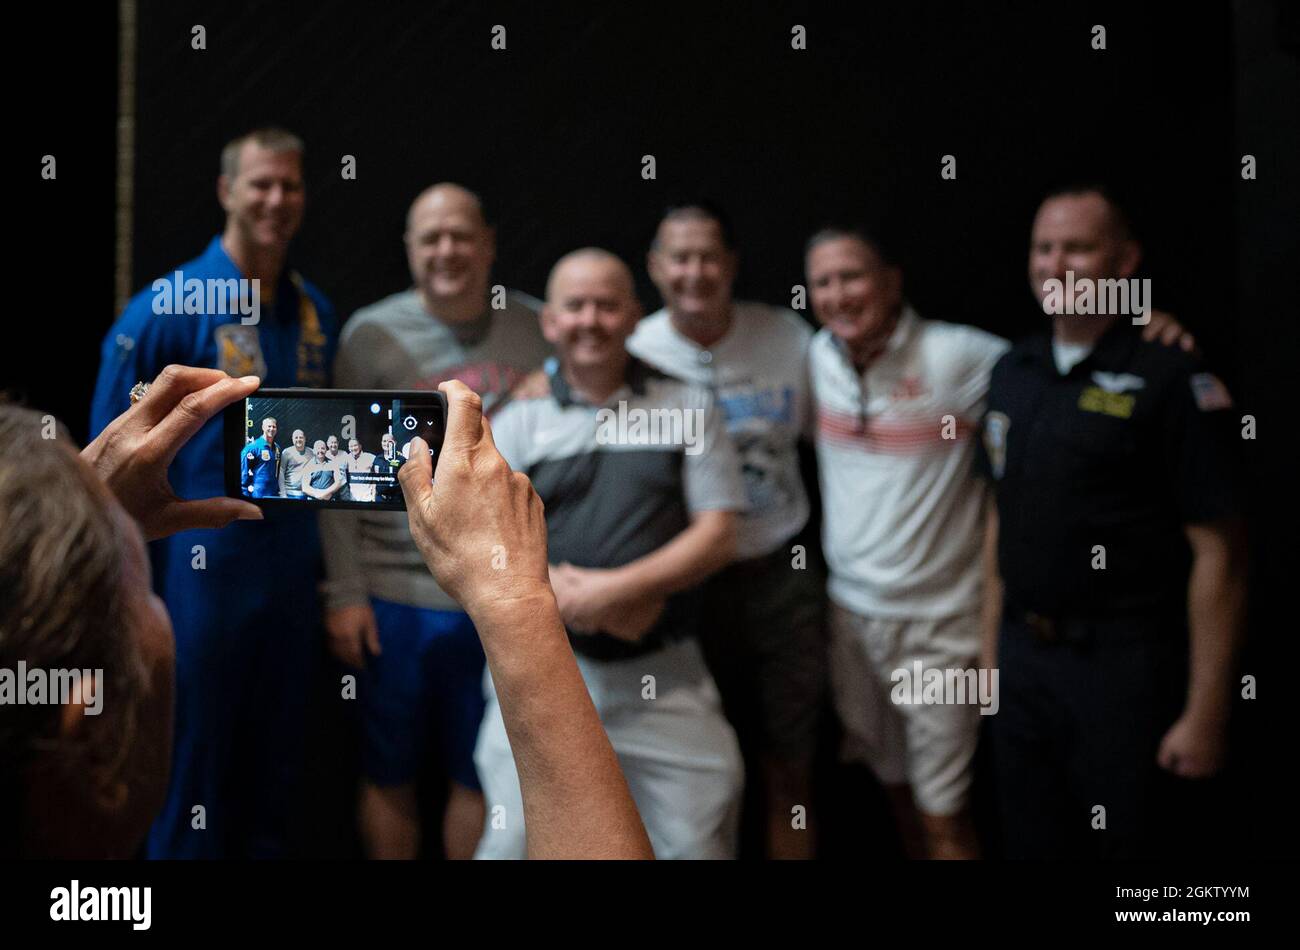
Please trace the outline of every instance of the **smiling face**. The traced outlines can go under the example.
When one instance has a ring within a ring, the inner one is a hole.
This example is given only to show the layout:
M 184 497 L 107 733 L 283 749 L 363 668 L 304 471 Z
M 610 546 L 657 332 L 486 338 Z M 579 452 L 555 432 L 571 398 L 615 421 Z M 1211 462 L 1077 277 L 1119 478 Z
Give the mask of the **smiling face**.
M 354 459 L 359 457 L 362 451 L 362 447 L 359 441 L 355 439 L 351 439 L 349 442 L 349 453 Z
M 327 440 L 327 449 L 330 454 L 336 454 L 339 450 L 339 441 L 337 437 L 331 435 Z
M 300 226 L 305 205 L 305 196 L 300 153 L 296 151 L 271 151 L 250 140 L 240 147 L 237 174 L 221 175 L 218 182 L 218 197 L 227 214 L 228 231 L 233 227 L 238 239 L 249 247 L 283 254 Z
M 726 245 L 719 222 L 702 214 L 685 213 L 667 216 L 661 223 L 647 261 L 649 272 L 669 311 L 690 322 L 707 324 L 725 321 L 731 307 L 733 286 L 737 270 L 737 257 Z
M 295 449 L 300 452 L 304 451 L 306 443 L 305 433 L 301 430 L 295 430 L 292 435 L 292 443 Z
M 263 436 L 268 443 L 274 443 L 278 428 L 277 421 L 273 418 L 265 418 L 262 424 L 262 432 Z
M 323 462 L 327 459 L 326 448 L 326 443 L 322 441 L 318 440 L 313 447 L 315 458 L 318 462 Z
M 1068 272 L 1073 272 L 1075 281 L 1129 278 L 1135 271 L 1140 260 L 1140 246 L 1129 236 L 1105 197 L 1098 193 L 1085 191 L 1077 194 L 1065 194 L 1048 198 L 1040 207 L 1034 219 L 1028 261 L 1028 273 L 1031 290 L 1042 306 L 1050 293 L 1045 283 L 1052 279 L 1066 283 Z
M 410 209 L 405 239 L 410 270 L 416 287 L 428 306 L 438 312 L 445 310 L 447 304 L 478 302 L 485 306 L 489 277 L 495 254 L 495 239 L 492 230 L 486 223 L 477 197 L 457 185 L 443 184 L 433 187 L 420 196 Z
M 835 236 L 815 244 L 808 253 L 806 263 L 811 305 L 819 322 L 844 344 L 857 364 L 864 365 L 885 343 L 893 329 L 902 301 L 902 282 L 900 269 L 885 264 L 875 249 L 856 236 Z
M 626 358 L 625 341 L 634 329 L 641 313 L 635 294 L 630 273 L 621 260 L 607 252 L 591 249 L 573 253 L 562 259 L 553 270 L 548 285 L 547 299 L 541 318 L 543 336 L 556 348 L 567 367 L 582 368 L 621 365 Z

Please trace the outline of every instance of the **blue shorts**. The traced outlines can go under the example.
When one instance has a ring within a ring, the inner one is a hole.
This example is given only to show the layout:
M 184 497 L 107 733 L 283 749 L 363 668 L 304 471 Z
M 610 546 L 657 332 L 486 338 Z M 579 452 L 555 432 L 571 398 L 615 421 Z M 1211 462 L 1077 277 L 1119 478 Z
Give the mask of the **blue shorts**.
M 381 649 L 379 656 L 370 656 L 357 684 L 362 718 L 362 771 L 374 785 L 387 786 L 414 783 L 433 737 L 437 753 L 449 777 L 461 785 L 479 791 L 480 786 L 472 758 L 485 707 L 483 688 L 484 654 L 474 626 L 465 612 L 424 609 L 372 598 Z

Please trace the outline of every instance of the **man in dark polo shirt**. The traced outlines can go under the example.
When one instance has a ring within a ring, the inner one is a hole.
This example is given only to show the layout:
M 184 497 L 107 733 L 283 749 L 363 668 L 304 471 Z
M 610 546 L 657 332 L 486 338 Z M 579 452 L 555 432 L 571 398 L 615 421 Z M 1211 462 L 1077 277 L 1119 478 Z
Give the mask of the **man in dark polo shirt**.
M 629 355 L 624 346 L 640 315 L 631 276 L 623 262 L 606 251 L 587 249 L 568 254 L 553 269 L 541 320 L 544 334 L 560 356 L 548 362 L 549 394 L 509 403 L 492 422 L 495 443 L 512 467 L 527 474 L 545 505 L 552 584 L 585 681 L 619 759 L 658 858 L 725 858 L 733 856 L 743 772 L 738 744 L 696 643 L 697 585 L 732 559 L 736 514 L 745 504 L 739 464 L 719 413 L 707 391 L 664 376 Z M 523 858 L 525 839 L 519 781 L 494 693 L 479 733 L 475 761 L 484 789 L 488 815 L 477 858 Z M 490 552 L 504 566 L 512 552 Z
M 1005 855 L 1012 858 L 1153 857 L 1189 843 L 1196 833 L 1176 820 L 1191 780 L 1213 775 L 1223 764 L 1236 652 L 1245 605 L 1244 567 L 1231 460 L 1235 421 L 1227 389 L 1184 351 L 1141 340 L 1131 313 L 1067 313 L 1049 303 L 1050 287 L 1133 277 L 1141 252 L 1120 207 L 1099 187 L 1085 186 L 1054 192 L 1042 203 L 1034 221 L 1029 263 L 1031 286 L 1053 318 L 1052 328 L 1017 345 L 994 366 L 979 462 L 993 482 L 997 507 L 985 542 L 989 572 L 985 662 L 990 664 L 999 611 L 1000 710 L 992 726 Z

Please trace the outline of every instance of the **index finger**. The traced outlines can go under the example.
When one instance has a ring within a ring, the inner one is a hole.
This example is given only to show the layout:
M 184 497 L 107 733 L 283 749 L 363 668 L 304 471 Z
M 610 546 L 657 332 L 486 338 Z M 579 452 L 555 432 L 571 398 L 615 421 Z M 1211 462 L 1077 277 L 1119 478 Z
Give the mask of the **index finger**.
M 150 432 L 149 440 L 168 464 L 185 443 L 209 420 L 227 406 L 251 394 L 260 386 L 260 379 L 254 375 L 231 379 L 222 372 L 217 380 L 204 388 L 184 394 L 166 415 Z
M 173 364 L 167 366 L 150 384 L 147 394 L 138 404 L 138 411 L 149 425 L 155 425 L 162 421 L 186 395 L 203 389 L 221 380 L 230 378 L 222 370 Z

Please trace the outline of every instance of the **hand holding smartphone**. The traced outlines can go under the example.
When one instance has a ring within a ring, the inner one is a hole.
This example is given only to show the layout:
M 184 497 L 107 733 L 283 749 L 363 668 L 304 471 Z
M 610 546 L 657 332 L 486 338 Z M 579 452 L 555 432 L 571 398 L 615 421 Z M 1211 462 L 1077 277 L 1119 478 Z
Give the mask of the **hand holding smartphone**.
M 446 432 L 447 398 L 439 391 L 378 391 L 291 389 L 262 389 L 225 409 L 223 450 L 226 494 L 268 508 L 293 507 L 406 510 L 397 474 L 408 459 L 411 439 L 418 435 L 428 445 L 433 469 Z

